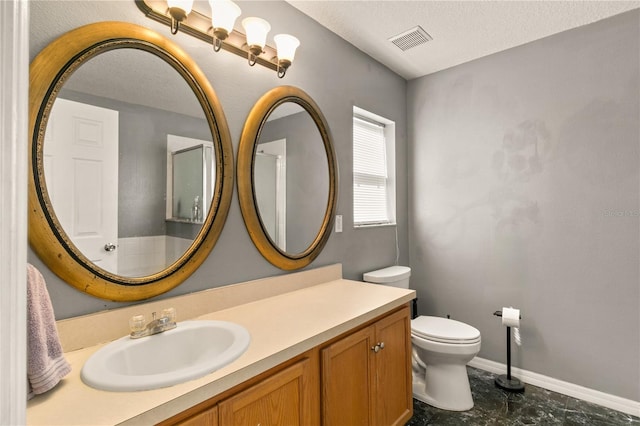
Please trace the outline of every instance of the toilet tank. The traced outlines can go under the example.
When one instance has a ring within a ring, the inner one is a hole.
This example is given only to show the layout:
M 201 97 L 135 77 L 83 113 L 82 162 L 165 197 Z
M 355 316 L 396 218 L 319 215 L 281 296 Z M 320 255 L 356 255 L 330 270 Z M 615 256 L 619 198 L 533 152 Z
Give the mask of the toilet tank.
M 409 281 L 411 273 L 410 267 L 404 266 L 393 266 L 369 272 L 363 274 L 363 280 L 366 282 L 402 288 L 409 288 Z

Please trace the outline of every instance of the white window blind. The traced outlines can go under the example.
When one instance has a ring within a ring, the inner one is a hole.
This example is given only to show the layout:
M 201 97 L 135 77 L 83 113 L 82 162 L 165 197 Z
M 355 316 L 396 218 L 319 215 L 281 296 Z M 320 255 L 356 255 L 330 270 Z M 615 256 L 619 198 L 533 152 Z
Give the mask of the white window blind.
M 362 225 L 385 224 L 391 222 L 388 210 L 387 192 L 388 188 L 387 181 L 388 177 L 384 128 L 384 124 L 376 123 L 354 115 L 353 122 L 353 174 L 354 226 Z

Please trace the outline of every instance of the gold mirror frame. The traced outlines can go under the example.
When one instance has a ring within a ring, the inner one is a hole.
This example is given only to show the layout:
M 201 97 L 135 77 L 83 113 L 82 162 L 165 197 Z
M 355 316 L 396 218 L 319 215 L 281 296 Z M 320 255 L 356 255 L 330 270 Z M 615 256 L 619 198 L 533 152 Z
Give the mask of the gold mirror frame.
M 29 141 L 30 145 L 28 195 L 28 220 L 30 245 L 43 262 L 58 276 L 76 289 L 100 298 L 115 301 L 136 301 L 159 295 L 179 285 L 199 267 L 212 250 L 221 232 L 229 210 L 233 189 L 233 148 L 225 115 L 213 89 L 203 73 L 193 60 L 179 46 L 149 29 L 125 22 L 101 22 L 80 27 L 61 36 L 42 50 L 30 65 L 29 108 Z M 216 179 L 211 209 L 193 243 L 183 255 L 165 270 L 143 277 L 123 277 L 102 269 L 88 260 L 74 245 L 58 221 L 48 194 L 44 177 L 43 154 L 44 135 L 53 103 L 62 86 L 75 70 L 88 60 L 104 52 L 123 48 L 137 49 L 152 53 L 165 61 L 185 79 L 201 105 L 212 134 L 216 157 Z
M 261 97 L 250 111 L 242 131 L 238 152 L 237 174 L 238 192 L 241 210 L 247 230 L 254 244 L 265 259 L 280 269 L 289 270 L 301 269 L 309 264 L 320 254 L 330 235 L 337 204 L 337 183 L 338 177 L 336 160 L 332 137 L 326 120 L 320 109 L 310 96 L 300 89 L 292 86 L 281 86 L 271 90 Z M 263 128 L 273 110 L 287 102 L 292 102 L 301 106 L 311 117 L 319 130 L 324 145 L 328 163 L 329 193 L 324 217 L 318 233 L 308 248 L 303 253 L 288 253 L 280 249 L 269 236 L 261 220 L 257 205 L 253 182 L 254 163 L 256 148 Z

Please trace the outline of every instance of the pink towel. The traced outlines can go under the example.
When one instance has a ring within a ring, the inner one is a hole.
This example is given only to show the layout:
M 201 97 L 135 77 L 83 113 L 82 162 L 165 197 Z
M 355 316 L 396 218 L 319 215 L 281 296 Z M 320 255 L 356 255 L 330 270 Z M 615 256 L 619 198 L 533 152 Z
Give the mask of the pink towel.
M 53 388 L 65 376 L 71 371 L 71 367 L 64 357 L 57 331 L 53 309 L 43 276 L 34 266 L 28 264 L 27 271 L 27 357 L 27 375 L 29 387 L 28 400 L 36 394 L 43 393 Z

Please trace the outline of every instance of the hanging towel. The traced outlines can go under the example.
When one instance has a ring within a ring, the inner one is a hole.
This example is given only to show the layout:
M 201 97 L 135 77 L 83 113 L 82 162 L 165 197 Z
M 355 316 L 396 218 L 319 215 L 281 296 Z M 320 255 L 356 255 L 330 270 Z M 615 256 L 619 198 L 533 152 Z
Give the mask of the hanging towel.
M 51 389 L 58 384 L 61 379 L 71 371 L 71 366 L 64 357 L 57 331 L 53 309 L 43 276 L 33 265 L 28 264 L 27 269 L 27 360 L 28 400 L 35 395 L 43 393 Z

